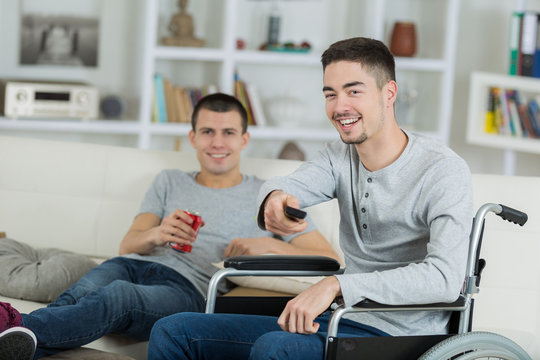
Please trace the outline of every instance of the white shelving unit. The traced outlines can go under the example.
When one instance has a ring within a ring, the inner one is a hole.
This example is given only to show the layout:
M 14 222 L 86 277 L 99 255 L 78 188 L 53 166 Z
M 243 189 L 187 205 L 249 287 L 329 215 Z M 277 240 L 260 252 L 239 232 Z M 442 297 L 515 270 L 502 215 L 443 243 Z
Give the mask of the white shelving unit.
M 222 0 L 223 12 L 222 29 L 213 29 L 223 36 L 219 39 L 207 33 L 209 48 L 188 48 L 159 46 L 159 37 L 166 35 L 158 30 L 164 28 L 162 13 L 172 13 L 171 2 L 166 0 L 156 1 L 146 0 L 147 21 L 144 76 L 150 82 L 155 72 L 164 72 L 173 81 L 182 84 L 182 74 L 200 71 L 202 73 L 215 72 L 215 78 L 211 79 L 224 92 L 233 93 L 234 72 L 238 71 L 243 80 L 254 83 L 258 89 L 265 89 L 268 84 L 260 72 L 276 73 L 272 80 L 278 83 L 283 81 L 282 88 L 277 90 L 283 95 L 289 92 L 292 82 L 304 87 L 301 91 L 306 95 L 301 98 L 313 109 L 310 117 L 315 120 L 314 124 L 297 129 L 282 127 L 251 127 L 252 139 L 323 141 L 338 139 L 325 117 L 320 85 L 310 86 L 321 79 L 320 53 L 331 43 L 343 38 L 355 36 L 370 36 L 388 42 L 391 24 L 404 16 L 418 24 L 420 54 L 412 58 L 396 58 L 399 85 L 401 76 L 406 79 L 412 78 L 413 87 L 418 89 L 418 102 L 408 115 L 420 119 L 413 129 L 428 134 L 448 144 L 452 104 L 455 53 L 459 6 L 459 0 L 409 0 L 406 7 L 398 0 L 357 1 L 343 0 L 320 0 L 319 7 L 327 7 L 329 23 L 335 15 L 349 24 L 329 34 L 309 54 L 285 53 L 255 50 L 264 39 L 258 41 L 245 32 L 246 25 L 237 21 L 249 15 L 264 22 L 264 18 L 253 15 L 255 4 L 261 8 L 265 3 L 245 0 Z M 139 147 L 144 148 L 152 147 L 152 135 L 171 136 L 185 136 L 190 127 L 173 124 L 152 124 L 150 119 L 151 97 L 149 92 L 150 86 L 144 86 L 140 116 L 143 131 L 139 139 Z M 248 49 L 238 50 L 234 47 L 236 38 L 247 38 Z M 276 96 L 276 91 L 261 91 L 262 102 Z M 289 13 L 288 2 L 280 2 L 281 13 Z M 204 24 L 205 13 L 194 13 L 194 18 Z M 359 13 L 365 17 L 363 28 L 357 26 Z M 444 14 L 441 19 L 425 21 L 428 17 L 432 19 L 434 13 Z M 206 0 L 206 11 L 214 6 L 216 1 Z M 440 43 L 445 44 L 431 53 L 431 48 Z M 426 82 L 430 84 L 436 83 L 436 87 L 424 86 Z M 174 67 L 186 70 L 169 70 Z M 282 22 L 292 19 L 283 17 Z M 198 81 L 209 81 L 201 77 Z M 168 5 L 168 11 L 163 8 Z
M 484 131 L 485 123 L 485 115 L 488 103 L 488 95 L 491 87 L 498 87 L 502 89 L 514 90 L 518 90 L 530 96 L 540 95 L 540 80 L 533 78 L 480 72 L 476 72 L 471 75 L 467 129 L 467 141 L 472 144 L 506 150 L 505 151 L 503 170 L 505 175 L 513 175 L 515 167 L 515 151 L 540 154 L 540 139 L 518 137 L 514 137 L 509 135 L 489 134 Z
M 281 42 L 308 40 L 314 47 L 308 54 L 257 51 L 258 46 L 264 42 L 266 20 L 272 1 L 232 0 L 191 0 L 187 11 L 194 17 L 197 36 L 206 39 L 207 47 L 197 48 L 160 46 L 160 38 L 169 34 L 165 29 L 171 15 L 177 11 L 177 0 L 138 0 L 143 12 L 142 36 L 132 41 L 140 41 L 141 71 L 133 76 L 140 77 L 138 117 L 132 121 L 117 121 L 101 120 L 86 122 L 53 121 L 44 119 L 17 121 L 0 118 L 0 129 L 19 132 L 34 131 L 59 133 L 106 134 L 127 135 L 138 148 L 168 148 L 175 138 L 187 136 L 190 127 L 185 124 L 157 124 L 151 122 L 153 77 L 156 72 L 164 73 L 176 85 L 188 86 L 217 85 L 222 92 L 233 93 L 235 70 L 244 81 L 255 84 L 265 107 L 275 98 L 292 96 L 305 103 L 307 121 L 297 126 L 283 126 L 272 122 L 267 110 L 268 127 L 251 127 L 252 140 L 322 142 L 338 139 L 337 133 L 325 117 L 320 54 L 333 42 L 347 37 L 362 36 L 377 38 L 388 44 L 392 25 L 397 20 L 413 21 L 417 24 L 418 52 L 413 58 L 396 58 L 396 69 L 400 91 L 415 90 L 418 95 L 406 114 L 411 120 L 401 126 L 430 135 L 448 144 L 450 127 L 454 78 L 454 64 L 460 0 L 355 0 L 279 1 L 282 17 Z M 238 37 L 246 40 L 247 48 L 239 51 L 235 47 Z

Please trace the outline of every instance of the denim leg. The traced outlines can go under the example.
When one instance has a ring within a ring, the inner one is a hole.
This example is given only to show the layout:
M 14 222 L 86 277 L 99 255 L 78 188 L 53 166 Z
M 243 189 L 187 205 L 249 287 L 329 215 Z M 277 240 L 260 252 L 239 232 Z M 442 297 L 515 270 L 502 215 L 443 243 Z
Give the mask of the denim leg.
M 277 317 L 230 314 L 206 314 L 185 313 L 173 315 L 158 321 L 154 326 L 151 333 L 147 359 L 186 359 L 239 360 L 243 359 L 256 360 L 292 359 L 297 360 L 323 360 L 324 346 L 329 316 L 325 315 L 316 319 L 321 324 L 319 333 L 311 335 L 295 334 L 282 331 L 277 324 Z M 342 320 L 339 329 L 339 336 L 389 336 L 378 329 L 347 320 Z
M 252 348 L 250 355 L 249 360 L 319 360 L 323 360 L 324 356 L 324 350 L 330 314 L 324 314 L 315 320 L 320 324 L 319 331 L 315 334 L 310 335 L 300 334 L 295 334 L 282 331 L 276 331 L 267 333 L 258 338 Z M 389 336 L 388 334 L 375 328 L 345 319 L 340 321 L 338 336 L 345 337 Z
M 162 360 L 171 359 L 227 359 L 234 360 L 247 359 L 253 343 L 262 335 L 267 332 L 280 330 L 275 317 L 231 314 L 209 314 L 181 313 L 159 320 L 152 329 L 148 351 L 148 359 Z
M 137 270 L 137 267 L 132 265 L 134 260 L 121 257 L 116 257 L 108 260 L 96 267 L 92 269 L 77 282 L 58 296 L 53 302 L 48 305 L 49 307 L 58 306 L 71 305 L 76 304 L 78 300 L 89 293 L 107 285 L 116 280 L 125 280 L 129 281 L 135 277 L 133 272 Z
M 30 328 L 37 336 L 38 342 L 37 357 L 56 353 L 61 350 L 81 346 L 110 333 L 120 333 L 139 340 L 147 340 L 154 323 L 160 318 L 182 311 L 203 311 L 204 299 L 192 285 L 175 271 L 163 265 L 130 259 L 125 265 L 128 269 L 128 279 L 114 280 L 103 286 L 90 291 L 92 281 L 84 281 L 83 286 L 71 288 L 75 290 L 67 298 L 79 299 L 72 305 L 57 305 L 40 309 L 28 314 L 23 314 L 23 326 Z

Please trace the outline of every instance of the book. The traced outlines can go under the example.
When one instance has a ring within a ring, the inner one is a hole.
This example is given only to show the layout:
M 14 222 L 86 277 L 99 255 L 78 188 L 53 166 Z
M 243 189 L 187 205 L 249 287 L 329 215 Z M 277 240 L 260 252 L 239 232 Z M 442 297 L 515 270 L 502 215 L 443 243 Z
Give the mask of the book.
M 534 133 L 530 122 L 529 115 L 527 109 L 527 101 L 521 92 L 517 91 L 515 93 L 515 100 L 519 115 L 522 126 L 523 133 L 523 137 L 530 137 L 534 138 Z
M 490 87 L 488 94 L 488 98 L 487 107 L 485 115 L 485 125 L 484 129 L 486 133 L 497 134 L 498 132 L 497 126 L 495 118 L 495 89 Z
M 540 78 L 540 14 L 537 14 L 537 24 L 536 43 L 534 59 L 533 68 L 533 72 L 532 76 L 538 78 Z
M 521 73 L 517 75 L 528 76 L 533 76 L 534 62 L 534 57 L 536 50 L 536 42 L 538 22 L 538 14 L 531 12 L 526 12 L 523 16 L 522 28 L 521 45 Z
M 517 104 L 515 99 L 515 95 L 516 91 L 514 90 L 507 90 L 506 93 L 508 110 L 509 112 L 509 118 L 510 128 L 512 136 L 519 137 L 523 137 L 523 130 L 518 111 Z
M 254 122 L 259 126 L 266 126 L 267 124 L 266 118 L 263 109 L 262 103 L 259 96 L 255 85 L 251 84 L 247 84 L 246 90 L 250 99 L 250 103 L 253 110 Z
M 499 115 L 500 117 L 498 129 L 498 133 L 501 135 L 510 135 L 511 133 L 510 121 L 510 117 L 507 100 L 506 95 L 506 91 L 503 89 L 498 89 L 497 95 L 499 96 L 498 103 L 500 107 Z
M 514 12 L 511 17 L 511 22 L 509 44 L 510 55 L 509 74 L 512 75 L 518 75 L 518 60 L 520 43 L 521 33 L 521 24 L 523 16 L 523 12 Z
M 528 103 L 528 108 L 529 118 L 534 135 L 534 137 L 540 137 L 540 110 L 537 102 L 535 99 L 531 99 Z
M 187 122 L 187 117 L 186 115 L 187 111 L 185 107 L 184 96 L 184 88 L 177 85 L 174 89 L 174 94 L 176 110 L 178 114 L 178 122 L 184 123 Z
M 155 81 L 153 85 L 152 100 L 152 108 L 151 121 L 154 123 L 158 122 L 158 111 L 156 95 L 155 86 Z
M 256 119 L 255 119 L 252 105 L 251 100 L 249 94 L 247 90 L 247 84 L 243 81 L 241 81 L 242 88 L 243 94 L 245 98 L 247 108 L 248 116 L 248 124 L 250 120 L 251 121 L 250 125 L 257 125 Z
M 163 78 L 162 74 L 155 74 L 154 78 L 155 94 L 156 96 L 157 112 L 158 123 L 167 123 L 167 112 L 164 87 Z
M 248 121 L 248 125 L 253 125 L 253 119 L 251 113 L 249 109 L 249 105 L 247 100 L 244 83 L 239 78 L 238 74 L 235 74 L 234 81 L 234 95 L 240 102 L 244 107 L 247 113 Z
M 183 94 L 185 112 L 183 115 L 183 122 L 187 123 L 191 122 L 191 117 L 193 110 L 194 105 L 192 103 L 191 97 L 189 93 L 189 90 L 184 89 Z
M 173 93 L 173 86 L 171 82 L 166 78 L 163 78 L 163 83 L 165 96 L 165 100 L 167 112 L 167 122 L 177 122 L 176 109 L 175 109 Z

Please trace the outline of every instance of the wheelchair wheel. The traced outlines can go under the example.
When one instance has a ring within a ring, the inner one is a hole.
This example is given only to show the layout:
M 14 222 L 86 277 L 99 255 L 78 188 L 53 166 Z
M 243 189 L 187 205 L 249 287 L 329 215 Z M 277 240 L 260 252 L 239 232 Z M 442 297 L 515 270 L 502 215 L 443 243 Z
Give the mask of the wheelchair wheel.
M 434 346 L 421 356 L 418 360 L 465 360 L 486 359 L 493 360 L 497 359 L 504 360 L 531 360 L 530 356 L 518 345 L 510 339 L 500 335 L 488 332 L 471 332 L 453 336 L 441 342 Z

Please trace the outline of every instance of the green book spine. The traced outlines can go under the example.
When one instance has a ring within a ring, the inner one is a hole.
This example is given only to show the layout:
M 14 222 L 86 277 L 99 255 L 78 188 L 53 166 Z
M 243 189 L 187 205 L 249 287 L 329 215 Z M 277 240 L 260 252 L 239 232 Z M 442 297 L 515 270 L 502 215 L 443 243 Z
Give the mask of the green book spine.
M 510 52 L 510 58 L 509 75 L 519 75 L 518 71 L 520 39 L 521 39 L 521 25 L 523 16 L 523 12 L 514 12 L 511 17 L 510 40 L 509 48 Z

